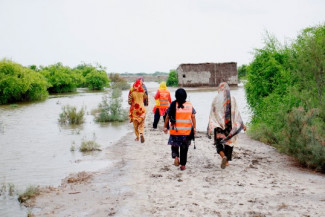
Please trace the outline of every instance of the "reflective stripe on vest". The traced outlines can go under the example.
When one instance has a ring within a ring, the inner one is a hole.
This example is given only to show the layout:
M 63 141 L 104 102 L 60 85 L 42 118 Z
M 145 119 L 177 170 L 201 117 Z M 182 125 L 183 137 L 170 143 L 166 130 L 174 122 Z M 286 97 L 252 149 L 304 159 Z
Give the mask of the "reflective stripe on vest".
M 192 117 L 192 112 L 193 108 L 191 103 L 190 102 L 186 102 L 183 104 L 184 108 L 185 109 L 179 108 L 177 108 L 178 104 L 176 102 L 176 118 L 175 116 L 176 121 L 175 125 L 170 127 L 170 134 L 173 135 L 190 135 L 192 127 L 192 120 L 191 115 Z
M 168 90 L 164 89 L 159 89 L 160 96 L 159 98 L 160 106 L 159 104 L 158 108 L 168 108 L 169 106 L 169 94 L 170 94 Z

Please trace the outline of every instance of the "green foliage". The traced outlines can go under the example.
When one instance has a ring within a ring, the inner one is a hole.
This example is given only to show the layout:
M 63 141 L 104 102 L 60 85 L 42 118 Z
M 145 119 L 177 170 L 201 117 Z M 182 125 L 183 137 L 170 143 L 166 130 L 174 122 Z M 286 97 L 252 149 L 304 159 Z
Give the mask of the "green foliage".
M 245 78 L 247 73 L 247 65 L 244 64 L 238 67 L 238 78 L 241 79 Z
M 20 194 L 18 198 L 18 201 L 21 203 L 23 203 L 30 199 L 35 197 L 40 194 L 40 192 L 39 187 L 33 186 L 29 186 L 24 193 Z
M 325 123 L 319 116 L 319 109 L 311 109 L 307 113 L 303 107 L 298 108 L 293 108 L 291 112 L 286 115 L 285 125 L 282 129 L 283 137 L 284 139 L 280 141 L 280 150 L 281 150 L 294 156 L 304 165 L 311 168 L 314 168 L 321 171 L 321 170 L 325 171 L 325 146 L 321 144 L 325 142 Z
M 83 78 L 79 84 L 78 87 L 89 87 L 89 86 L 86 82 L 85 77 L 90 73 L 95 72 L 99 72 L 106 73 L 106 68 L 98 64 L 95 66 L 94 66 L 90 64 L 82 63 L 84 64 L 80 64 L 73 69 L 74 72 L 81 75 L 82 79 Z M 106 78 L 103 79 L 106 80 Z
M 117 88 L 116 89 L 112 89 L 112 91 L 109 97 L 107 96 L 103 96 L 102 102 L 99 104 L 98 109 L 95 120 L 98 122 L 114 122 L 118 121 L 120 122 L 124 121 L 128 119 L 128 114 L 126 110 L 122 108 L 122 99 L 121 97 L 122 93 L 121 89 Z
M 44 76 L 39 73 L 21 65 L 16 63 L 9 60 L 4 59 L 0 61 L 0 104 L 4 104 L 22 101 L 41 100 L 47 98 L 48 94 L 47 90 L 48 84 Z
M 79 84 L 82 83 L 82 76 L 74 72 L 73 72 L 71 68 L 67 66 L 63 66 L 62 63 L 56 63 L 58 64 L 50 65 L 45 67 L 41 67 L 41 71 L 40 71 L 47 79 L 50 84 L 50 86 L 48 89 L 49 93 L 59 93 L 74 92 Z
M 324 73 L 325 65 L 325 25 L 305 29 L 291 45 L 287 46 L 283 46 L 273 37 L 267 35 L 264 48 L 255 50 L 254 60 L 247 67 L 247 77 L 248 81 L 245 85 L 247 100 L 253 112 L 253 116 L 250 131 L 250 135 L 259 140 L 273 145 L 282 151 L 294 156 L 304 165 L 311 168 L 325 172 L 325 152 L 324 148 L 325 140 L 325 108 L 324 104 L 325 90 L 325 77 Z
M 169 75 L 167 79 L 166 84 L 168 86 L 176 86 L 174 87 L 178 86 L 178 75 L 176 70 L 170 70 Z
M 62 113 L 60 113 L 59 118 L 59 123 L 64 124 L 82 124 L 84 121 L 84 112 L 85 114 L 84 108 L 81 108 L 80 111 L 77 111 L 76 107 L 67 105 L 62 107 Z
M 105 87 L 109 86 L 109 80 L 107 75 L 105 71 L 90 71 L 85 78 L 86 82 L 86 86 L 87 85 L 89 89 L 94 90 L 101 90 Z

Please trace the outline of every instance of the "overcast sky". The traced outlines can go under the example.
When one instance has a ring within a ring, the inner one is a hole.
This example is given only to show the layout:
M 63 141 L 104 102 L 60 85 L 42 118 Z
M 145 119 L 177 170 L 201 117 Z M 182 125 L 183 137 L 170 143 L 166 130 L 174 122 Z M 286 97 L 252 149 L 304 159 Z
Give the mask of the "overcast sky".
M 108 72 L 127 72 L 134 73 L 141 72 L 152 73 L 156 71 L 168 72 L 182 63 L 223 62 L 236 62 L 240 65 L 249 63 L 252 59 L 252 50 L 263 46 L 263 37 L 267 31 L 275 36 L 282 42 L 294 39 L 301 30 L 309 26 L 313 26 L 325 23 L 325 0 L 319 0 L 0 0 L 0 59 L 8 58 L 24 65 L 47 65 L 61 62 L 65 65 L 73 67 L 82 62 L 91 63 L 98 63 L 106 67 Z

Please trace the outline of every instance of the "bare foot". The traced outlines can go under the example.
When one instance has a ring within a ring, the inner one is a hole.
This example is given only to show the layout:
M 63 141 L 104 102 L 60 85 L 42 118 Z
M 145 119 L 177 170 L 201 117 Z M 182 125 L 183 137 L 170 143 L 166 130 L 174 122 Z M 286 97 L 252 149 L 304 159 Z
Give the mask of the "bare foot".
M 139 141 L 139 138 L 136 138 L 135 141 Z

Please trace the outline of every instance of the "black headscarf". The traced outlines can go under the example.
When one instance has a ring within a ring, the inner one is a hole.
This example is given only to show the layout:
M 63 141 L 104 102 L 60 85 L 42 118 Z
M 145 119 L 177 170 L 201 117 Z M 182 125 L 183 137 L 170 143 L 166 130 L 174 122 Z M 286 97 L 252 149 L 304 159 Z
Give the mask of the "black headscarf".
M 170 108 L 168 115 L 170 119 L 171 124 L 174 125 L 175 125 L 176 121 L 176 103 L 178 104 L 178 108 L 184 108 L 183 104 L 186 102 L 187 95 L 186 91 L 182 88 L 180 88 L 176 90 L 175 95 L 176 100 L 175 100 L 171 103 Z

